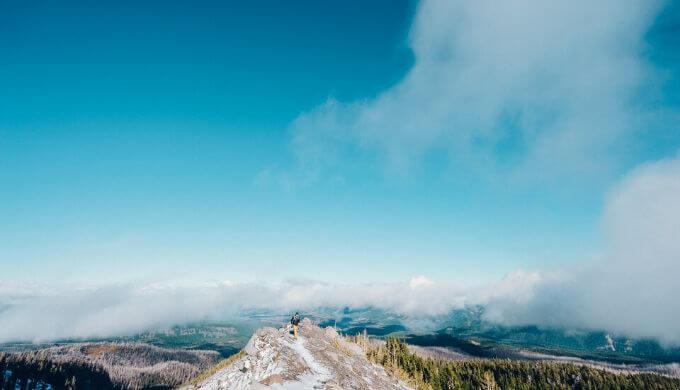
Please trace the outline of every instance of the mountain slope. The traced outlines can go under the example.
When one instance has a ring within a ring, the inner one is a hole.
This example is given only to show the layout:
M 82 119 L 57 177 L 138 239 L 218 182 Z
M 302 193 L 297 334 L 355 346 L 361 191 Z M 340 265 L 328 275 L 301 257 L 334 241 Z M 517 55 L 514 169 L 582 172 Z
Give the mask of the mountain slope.
M 33 387 L 50 385 L 53 389 L 140 389 L 144 388 L 169 389 L 178 386 L 212 365 L 219 359 L 219 353 L 211 351 L 167 349 L 140 343 L 76 343 L 68 345 L 56 346 L 32 351 L 5 353 L 0 352 L 0 389 L 24 388 L 29 381 Z
M 244 349 L 245 355 L 200 383 L 183 387 L 186 389 L 202 389 L 206 390 L 229 389 L 239 390 L 244 389 L 385 389 L 405 390 L 410 388 L 387 374 L 383 368 L 368 361 L 363 350 L 358 345 L 347 343 L 338 336 L 333 328 L 321 329 L 306 318 L 300 325 L 300 338 L 296 341 L 285 329 L 262 328 L 254 334 Z

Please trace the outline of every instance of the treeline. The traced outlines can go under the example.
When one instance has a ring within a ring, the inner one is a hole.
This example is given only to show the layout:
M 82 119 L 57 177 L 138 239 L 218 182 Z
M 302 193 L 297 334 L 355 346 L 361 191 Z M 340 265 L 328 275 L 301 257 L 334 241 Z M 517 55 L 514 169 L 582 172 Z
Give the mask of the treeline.
M 0 389 L 12 389 L 33 390 L 45 388 L 45 384 L 49 384 L 54 390 L 73 390 L 77 389 L 90 390 L 100 389 L 105 390 L 115 388 L 107 373 L 100 365 L 98 365 L 83 361 L 58 361 L 51 359 L 44 355 L 32 353 L 0 353 Z
M 629 389 L 680 389 L 680 380 L 653 374 L 617 374 L 586 366 L 566 363 L 521 361 L 496 359 L 477 359 L 457 361 L 424 358 L 410 352 L 406 344 L 395 338 L 390 338 L 383 346 L 375 347 L 368 350 L 367 355 L 369 359 L 385 367 L 387 371 L 420 390 L 485 389 L 491 390 L 500 389 Z

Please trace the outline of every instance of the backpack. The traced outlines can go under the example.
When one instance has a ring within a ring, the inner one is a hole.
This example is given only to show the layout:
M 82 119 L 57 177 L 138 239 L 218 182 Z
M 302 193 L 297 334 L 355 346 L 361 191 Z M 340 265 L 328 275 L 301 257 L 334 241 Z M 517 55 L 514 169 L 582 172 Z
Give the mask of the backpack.
M 292 317 L 291 322 L 294 325 L 298 325 L 300 321 L 300 316 L 296 314 Z

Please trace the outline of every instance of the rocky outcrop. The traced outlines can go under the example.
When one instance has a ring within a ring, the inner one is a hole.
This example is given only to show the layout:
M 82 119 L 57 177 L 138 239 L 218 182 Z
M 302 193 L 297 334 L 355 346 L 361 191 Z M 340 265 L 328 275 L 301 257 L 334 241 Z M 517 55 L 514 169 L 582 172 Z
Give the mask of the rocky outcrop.
M 238 390 L 275 388 L 282 389 L 409 389 L 406 385 L 389 376 L 383 368 L 368 361 L 362 348 L 355 344 L 347 342 L 332 328 L 321 329 L 305 318 L 300 325 L 300 336 L 296 341 L 287 329 L 262 328 L 254 334 L 244 349 L 245 356 L 196 385 L 184 388 L 209 390 L 228 389 Z

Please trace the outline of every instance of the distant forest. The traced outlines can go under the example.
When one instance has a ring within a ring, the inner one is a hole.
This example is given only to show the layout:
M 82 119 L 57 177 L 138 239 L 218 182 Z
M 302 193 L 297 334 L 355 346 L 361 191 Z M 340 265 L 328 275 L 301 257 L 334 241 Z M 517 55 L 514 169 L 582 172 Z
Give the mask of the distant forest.
M 395 338 L 391 338 L 382 346 L 371 348 L 367 354 L 369 359 L 385 367 L 387 371 L 419 390 L 487 389 L 485 390 L 508 389 L 614 389 L 620 390 L 627 389 L 680 389 L 680 380 L 654 374 L 628 374 L 614 373 L 581 365 L 552 362 L 537 362 L 495 359 L 478 359 L 454 361 L 429 358 L 424 358 L 410 352 L 406 344 Z
M 0 353 L 0 390 L 19 388 L 25 390 L 43 389 L 47 383 L 55 390 L 89 389 L 106 390 L 116 388 L 104 368 L 100 365 L 78 360 L 66 361 L 57 361 L 40 354 L 30 353 L 13 354 L 7 353 Z
M 68 345 L 51 347 L 38 350 L 15 353 L 0 353 L 0 389 L 45 390 L 48 383 L 53 390 L 68 390 L 151 389 L 171 389 L 191 379 L 200 372 L 214 365 L 219 359 L 219 353 L 211 351 L 166 349 L 139 343 L 78 343 Z

